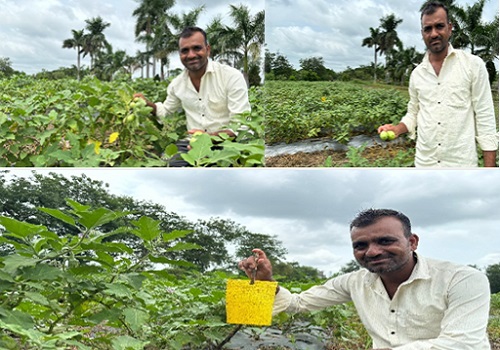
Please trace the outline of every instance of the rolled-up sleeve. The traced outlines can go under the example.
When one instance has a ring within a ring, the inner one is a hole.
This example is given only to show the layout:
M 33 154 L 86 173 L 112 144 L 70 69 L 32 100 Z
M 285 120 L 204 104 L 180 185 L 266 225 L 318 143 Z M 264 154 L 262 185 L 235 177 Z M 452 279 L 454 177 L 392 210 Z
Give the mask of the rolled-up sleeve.
M 472 83 L 472 104 L 475 115 L 476 127 L 476 139 L 479 146 L 483 151 L 496 151 L 498 148 L 499 140 L 496 128 L 493 100 L 487 72 L 484 62 L 479 57 L 472 61 L 474 62 L 473 70 L 477 72 L 474 76 Z

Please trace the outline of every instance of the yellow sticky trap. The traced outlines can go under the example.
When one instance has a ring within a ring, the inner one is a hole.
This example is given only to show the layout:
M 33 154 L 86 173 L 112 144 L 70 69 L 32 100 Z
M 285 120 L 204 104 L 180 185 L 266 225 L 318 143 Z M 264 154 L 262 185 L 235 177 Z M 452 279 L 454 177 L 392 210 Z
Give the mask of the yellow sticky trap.
M 249 280 L 230 280 L 227 281 L 226 296 L 226 305 L 227 323 L 236 324 L 259 325 L 266 326 L 271 325 L 272 319 L 272 312 L 277 285 L 277 282 L 261 281 L 255 281 L 254 284 L 250 284 Z

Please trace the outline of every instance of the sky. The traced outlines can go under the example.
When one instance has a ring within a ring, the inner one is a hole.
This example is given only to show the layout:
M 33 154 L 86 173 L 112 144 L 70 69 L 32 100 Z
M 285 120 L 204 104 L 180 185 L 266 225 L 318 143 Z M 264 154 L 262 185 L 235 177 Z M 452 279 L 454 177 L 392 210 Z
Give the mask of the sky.
M 482 268 L 500 262 L 500 171 L 492 169 L 461 170 L 377 169 L 235 169 L 41 169 L 35 171 L 41 174 L 56 172 L 68 177 L 83 174 L 109 184 L 109 191 L 116 195 L 125 195 L 163 205 L 167 211 L 176 213 L 193 222 L 218 217 L 232 220 L 252 232 L 276 236 L 287 250 L 286 261 L 314 267 L 330 276 L 353 259 L 348 224 L 360 211 L 370 208 L 387 208 L 401 211 L 409 217 L 412 223 L 412 231 L 420 237 L 418 252 L 424 256 L 466 264 L 474 264 Z M 9 173 L 28 178 L 33 170 L 11 169 Z
M 397 28 L 398 35 L 406 47 L 414 47 L 420 52 L 425 52 L 425 47 L 420 34 L 420 15 L 419 10 L 424 1 L 418 0 L 266 0 L 266 39 L 267 49 L 274 53 L 278 52 L 286 57 L 296 70 L 300 68 L 300 59 L 315 57 L 323 57 L 325 66 L 337 72 L 344 70 L 348 67 L 355 68 L 361 65 L 369 66 L 374 60 L 373 48 L 361 47 L 363 39 L 370 36 L 370 27 L 379 28 L 381 18 L 393 13 L 403 21 Z M 487 0 L 483 13 L 483 20 L 488 22 L 494 19 L 495 14 L 499 11 L 499 0 Z M 461 6 L 472 5 L 475 0 L 455 0 L 457 4 Z M 378 62 L 385 60 L 384 56 Z
M 136 18 L 132 16 L 132 12 L 139 6 L 139 2 L 132 0 L 25 0 L 0 0 L 1 15 L 0 28 L 0 57 L 9 57 L 13 69 L 31 74 L 39 72 L 44 69 L 49 71 L 64 67 L 69 67 L 77 63 L 76 49 L 63 49 L 62 44 L 65 39 L 72 38 L 72 29 L 80 30 L 86 26 L 85 20 L 100 16 L 107 22 L 112 24 L 103 31 L 108 41 L 112 44 L 114 50 L 124 50 L 130 55 L 135 55 L 137 51 L 146 49 L 143 44 L 135 42 L 135 30 Z M 187 0 L 177 0 L 172 12 L 177 14 L 186 13 L 195 8 L 205 4 L 205 10 L 200 16 L 198 25 L 204 28 L 218 15 L 222 16 L 223 22 L 227 25 L 233 24 L 229 15 L 229 4 L 237 5 L 242 4 L 249 6 L 252 15 L 264 9 L 264 0 Z M 171 63 L 171 69 L 183 67 L 175 54 Z M 91 63 L 88 55 L 81 63 L 88 67 Z

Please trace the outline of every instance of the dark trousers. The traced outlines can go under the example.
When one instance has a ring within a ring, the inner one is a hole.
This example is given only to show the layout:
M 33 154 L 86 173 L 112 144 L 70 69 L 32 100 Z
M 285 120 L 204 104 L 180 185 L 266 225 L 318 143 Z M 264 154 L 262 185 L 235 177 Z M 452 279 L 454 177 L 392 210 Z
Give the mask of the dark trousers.
M 189 140 L 179 140 L 176 144 L 176 145 L 178 149 L 178 153 L 173 156 L 168 163 L 170 168 L 171 167 L 190 167 L 191 165 L 183 159 L 182 160 L 181 154 L 183 153 L 187 153 L 188 151 Z

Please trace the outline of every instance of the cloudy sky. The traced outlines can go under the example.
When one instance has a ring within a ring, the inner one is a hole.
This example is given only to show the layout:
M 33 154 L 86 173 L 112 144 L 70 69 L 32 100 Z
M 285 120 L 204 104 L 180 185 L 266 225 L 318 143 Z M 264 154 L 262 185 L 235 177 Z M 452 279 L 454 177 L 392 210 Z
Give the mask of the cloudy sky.
M 126 50 L 129 55 L 135 55 L 138 50 L 144 50 L 144 45 L 135 42 L 134 34 L 136 19 L 131 13 L 139 6 L 139 1 L 129 0 L 23 0 L 0 0 L 1 15 L 0 30 L 0 57 L 9 57 L 15 70 L 23 71 L 29 74 L 39 72 L 43 69 L 49 70 L 76 65 L 76 49 L 63 49 L 62 44 L 64 40 L 72 37 L 72 29 L 80 30 L 85 27 L 85 20 L 100 16 L 107 22 L 112 24 L 104 32 L 108 40 L 115 50 Z M 218 15 L 222 16 L 224 22 L 228 25 L 232 24 L 229 14 L 229 4 L 245 4 L 250 8 L 252 14 L 264 9 L 264 0 L 182 0 L 178 0 L 171 12 L 179 14 L 188 12 L 196 7 L 206 4 L 205 11 L 201 14 L 198 26 L 205 27 L 214 18 Z M 172 69 L 182 67 L 177 57 L 172 57 Z M 90 62 L 88 55 L 81 63 L 88 66 Z
M 352 260 L 348 224 L 359 211 L 369 208 L 390 208 L 402 211 L 411 219 L 414 233 L 420 236 L 419 252 L 430 257 L 483 267 L 500 262 L 500 171 L 484 169 L 472 170 L 453 170 L 335 169 L 254 169 L 250 170 L 212 169 L 91 169 L 85 170 L 63 169 L 37 169 L 38 174 L 56 171 L 69 176 L 84 173 L 91 177 L 109 184 L 111 193 L 162 204 L 168 210 L 194 221 L 213 217 L 228 218 L 256 233 L 276 235 L 288 252 L 287 261 L 297 261 L 302 265 L 313 266 L 330 275 Z M 12 169 L 10 173 L 27 177 L 32 171 Z
M 353 68 L 363 65 L 370 65 L 373 61 L 373 48 L 361 47 L 362 40 L 370 35 L 369 27 L 377 28 L 380 24 L 380 18 L 393 13 L 403 21 L 397 28 L 398 35 L 406 47 L 415 46 L 419 52 L 424 52 L 425 48 L 420 35 L 420 17 L 419 10 L 424 1 L 418 0 L 266 0 L 266 44 L 269 51 L 282 53 L 296 69 L 300 69 L 299 60 L 303 58 L 318 57 L 323 57 L 325 66 L 338 72 L 344 70 L 349 66 Z M 485 21 L 492 21 L 499 8 L 497 0 L 487 0 L 483 13 Z M 472 5 L 476 0 L 455 0 L 459 6 Z

